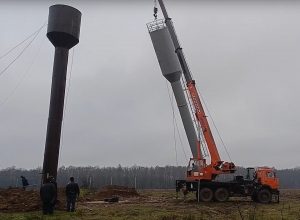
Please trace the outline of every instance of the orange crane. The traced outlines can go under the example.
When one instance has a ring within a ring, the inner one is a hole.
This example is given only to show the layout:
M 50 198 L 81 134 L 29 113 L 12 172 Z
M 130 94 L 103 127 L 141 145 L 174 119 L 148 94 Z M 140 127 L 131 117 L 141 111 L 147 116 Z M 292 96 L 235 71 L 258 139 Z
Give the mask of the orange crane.
M 232 181 L 226 182 L 214 181 L 219 174 L 228 174 L 235 173 L 236 168 L 233 162 L 225 162 L 221 160 L 206 116 L 193 78 L 184 55 L 178 39 L 172 22 L 168 15 L 164 5 L 163 0 L 158 0 L 165 19 L 163 25 L 161 21 L 157 21 L 157 6 L 154 7 L 154 12 L 155 22 L 148 23 L 148 29 L 153 41 L 159 38 L 158 32 L 162 31 L 163 39 L 168 39 L 165 28 L 167 28 L 175 49 L 176 54 L 182 70 L 195 115 L 199 127 L 204 137 L 210 156 L 210 164 L 206 164 L 206 160 L 201 155 L 200 137 L 197 142 L 197 157 L 191 158 L 187 170 L 187 176 L 185 180 L 176 180 L 176 192 L 183 190 L 185 195 L 189 192 L 196 192 L 196 197 L 200 200 L 205 202 L 212 201 L 225 202 L 231 197 L 249 196 L 255 201 L 265 203 L 271 202 L 273 196 L 278 203 L 279 201 L 279 181 L 274 170 L 266 167 L 260 168 L 256 168 L 253 174 L 253 178 L 250 178 L 250 171 L 255 168 L 247 168 L 247 177 L 239 176 L 235 176 Z M 171 83 L 175 95 L 174 84 L 175 72 L 179 78 L 178 72 L 172 65 L 176 66 L 176 62 L 172 61 L 172 54 L 164 55 L 161 51 L 164 46 L 160 45 L 160 47 L 154 46 L 164 75 Z M 166 45 L 166 50 L 169 50 Z
M 195 85 L 195 80 L 193 80 L 192 75 L 188 66 L 184 55 L 171 20 L 168 15 L 162 0 L 158 0 L 165 18 L 165 22 L 168 29 L 175 48 L 175 51 L 178 57 L 185 79 L 189 93 L 190 98 L 192 102 L 195 113 L 196 118 L 199 124 L 204 136 L 210 155 L 211 162 L 208 166 L 206 163 L 206 160 L 200 158 L 200 141 L 198 141 L 197 152 L 198 150 L 198 158 L 192 158 L 190 164 L 198 165 L 199 170 L 199 175 L 194 173 L 190 173 L 186 179 L 204 180 L 211 180 L 215 179 L 217 175 L 221 174 L 234 173 L 236 170 L 234 163 L 230 162 L 225 162 L 221 161 L 210 127 L 202 105 L 200 99 L 198 92 Z

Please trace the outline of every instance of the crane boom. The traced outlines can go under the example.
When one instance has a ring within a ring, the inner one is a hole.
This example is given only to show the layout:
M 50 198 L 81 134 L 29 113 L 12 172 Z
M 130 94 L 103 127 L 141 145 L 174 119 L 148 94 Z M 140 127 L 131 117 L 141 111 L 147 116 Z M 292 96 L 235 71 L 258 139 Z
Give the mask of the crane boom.
M 199 94 L 195 85 L 195 79 L 194 81 L 182 49 L 173 24 L 171 18 L 169 18 L 168 14 L 164 5 L 163 0 L 158 0 L 163 14 L 165 19 L 165 22 L 170 34 L 173 43 L 175 48 L 175 53 L 176 53 L 184 75 L 189 93 L 193 106 L 197 120 L 200 126 L 204 136 L 210 155 L 211 162 L 209 166 L 206 166 L 205 159 L 197 158 L 197 159 L 201 160 L 201 165 L 203 173 L 199 173 L 205 175 L 199 178 L 210 179 L 214 179 L 218 174 L 225 173 L 231 173 L 236 171 L 234 164 L 227 162 L 223 163 L 220 158 L 209 124 L 202 105 L 200 99 Z M 200 151 L 200 147 L 198 145 L 198 151 Z M 200 145 L 200 142 L 197 144 Z M 200 153 L 197 154 L 200 155 Z M 203 174 L 206 173 L 206 175 Z

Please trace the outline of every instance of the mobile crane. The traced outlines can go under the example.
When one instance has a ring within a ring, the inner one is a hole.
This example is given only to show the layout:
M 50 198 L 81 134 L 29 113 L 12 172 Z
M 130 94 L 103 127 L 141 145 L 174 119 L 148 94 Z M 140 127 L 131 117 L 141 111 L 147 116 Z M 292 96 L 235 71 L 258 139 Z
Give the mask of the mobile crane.
M 273 169 L 267 167 L 247 168 L 247 175 L 245 180 L 243 176 L 235 176 L 233 180 L 228 182 L 214 181 L 219 174 L 231 174 L 236 172 L 236 167 L 233 162 L 225 162 L 221 160 L 206 116 L 193 78 L 184 55 L 178 39 L 172 22 L 167 13 L 163 0 L 158 0 L 161 9 L 165 19 L 163 24 L 157 21 L 148 25 L 149 33 L 164 28 L 164 24 L 167 28 L 183 73 L 189 97 L 191 101 L 195 115 L 197 125 L 203 137 L 210 154 L 210 164 L 207 164 L 201 153 L 200 146 L 203 142 L 200 142 L 200 134 L 197 143 L 197 157 L 191 158 L 187 168 L 185 180 L 176 180 L 176 192 L 182 190 L 185 196 L 189 192 L 196 192 L 196 196 L 200 201 L 207 202 L 212 201 L 223 202 L 227 201 L 230 197 L 243 197 L 250 196 L 253 201 L 264 203 L 270 203 L 273 197 L 279 203 L 279 181 Z M 162 71 L 169 67 L 165 67 L 160 58 L 159 61 Z M 157 18 L 157 8 L 155 4 L 154 12 L 155 21 Z M 171 83 L 175 80 L 165 74 L 164 75 Z M 253 178 L 250 178 L 250 171 L 253 170 Z M 160 49 L 155 49 L 158 54 Z M 176 92 L 173 87 L 174 94 Z

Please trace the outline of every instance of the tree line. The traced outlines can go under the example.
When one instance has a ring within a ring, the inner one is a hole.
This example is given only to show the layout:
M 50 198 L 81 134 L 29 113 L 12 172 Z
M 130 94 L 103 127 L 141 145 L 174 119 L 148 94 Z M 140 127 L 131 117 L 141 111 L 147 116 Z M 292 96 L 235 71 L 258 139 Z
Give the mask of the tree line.
M 57 178 L 58 186 L 65 186 L 69 181 L 69 179 L 72 175 L 82 188 L 99 189 L 108 185 L 118 185 L 140 189 L 175 189 L 175 180 L 180 179 L 185 179 L 186 167 L 182 166 L 148 167 L 144 167 L 135 165 L 131 167 L 123 167 L 120 165 L 116 167 L 94 167 L 90 166 L 84 167 L 77 167 L 73 166 L 65 167 L 63 166 L 59 168 Z M 9 167 L 4 169 L 0 170 L 0 188 L 19 187 L 22 185 L 20 176 L 22 175 L 27 178 L 32 188 L 39 188 L 41 183 L 42 171 L 41 167 L 34 169 L 27 170 L 25 169 L 13 167 Z M 275 170 L 280 183 L 280 188 L 285 189 L 300 189 L 300 167 L 295 167 L 297 168 L 289 169 Z M 246 168 L 242 167 L 238 167 L 236 174 L 224 175 L 219 175 L 216 181 L 227 181 L 232 180 L 234 175 L 241 175 L 246 176 Z

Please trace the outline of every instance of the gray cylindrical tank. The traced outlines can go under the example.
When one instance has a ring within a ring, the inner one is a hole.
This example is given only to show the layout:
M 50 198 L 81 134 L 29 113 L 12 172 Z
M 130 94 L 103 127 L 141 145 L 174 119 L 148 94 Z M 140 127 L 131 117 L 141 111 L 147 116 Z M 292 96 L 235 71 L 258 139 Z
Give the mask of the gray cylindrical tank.
M 164 27 L 160 29 L 152 32 L 150 32 L 150 34 L 153 44 L 158 60 L 163 76 L 170 82 L 172 82 L 179 81 L 182 74 L 182 72 L 181 67 L 176 54 L 175 51 L 174 46 L 170 37 L 169 31 L 168 31 L 167 27 Z
M 182 86 L 180 81 L 182 73 L 182 70 L 179 61 L 175 52 L 175 49 L 171 37 L 167 28 L 162 20 L 157 20 L 152 22 L 147 25 L 150 35 L 157 57 L 163 75 L 171 84 L 172 88 L 177 104 L 188 140 L 192 153 L 193 157 L 197 159 L 197 141 L 198 141 L 195 129 L 189 109 L 187 103 Z
M 61 133 L 61 129 L 62 125 L 64 104 L 66 80 L 69 50 L 69 49 L 79 43 L 79 39 L 81 16 L 81 12 L 74 8 L 66 5 L 54 5 L 49 8 L 49 12 L 47 36 L 51 43 L 55 46 L 55 50 L 51 91 L 47 129 L 45 148 L 43 166 L 43 182 L 45 182 L 48 176 L 52 176 L 56 179 L 57 173 Z

